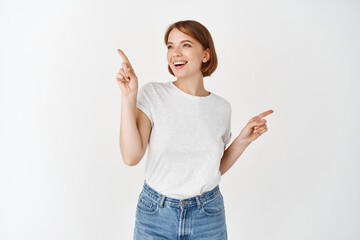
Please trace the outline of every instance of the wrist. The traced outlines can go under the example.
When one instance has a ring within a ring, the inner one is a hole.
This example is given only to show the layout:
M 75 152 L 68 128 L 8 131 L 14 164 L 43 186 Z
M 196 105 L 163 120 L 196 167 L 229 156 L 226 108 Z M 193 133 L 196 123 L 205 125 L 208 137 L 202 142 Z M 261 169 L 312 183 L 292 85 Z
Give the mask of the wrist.
M 246 147 L 250 145 L 251 142 L 245 141 L 247 140 L 242 139 L 238 136 L 234 141 L 235 142 L 237 146 L 246 148 Z
M 123 94 L 122 92 L 121 97 L 122 99 L 131 100 L 137 99 L 137 92 L 138 91 L 127 94 Z

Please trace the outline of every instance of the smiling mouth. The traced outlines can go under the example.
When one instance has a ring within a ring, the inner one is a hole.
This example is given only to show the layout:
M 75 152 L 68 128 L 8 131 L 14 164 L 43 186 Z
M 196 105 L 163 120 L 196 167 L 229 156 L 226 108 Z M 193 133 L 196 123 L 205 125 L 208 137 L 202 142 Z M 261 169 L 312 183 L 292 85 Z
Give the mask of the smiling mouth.
M 184 67 L 187 63 L 186 61 L 185 64 L 178 64 L 176 65 L 174 64 L 175 69 L 180 69 Z

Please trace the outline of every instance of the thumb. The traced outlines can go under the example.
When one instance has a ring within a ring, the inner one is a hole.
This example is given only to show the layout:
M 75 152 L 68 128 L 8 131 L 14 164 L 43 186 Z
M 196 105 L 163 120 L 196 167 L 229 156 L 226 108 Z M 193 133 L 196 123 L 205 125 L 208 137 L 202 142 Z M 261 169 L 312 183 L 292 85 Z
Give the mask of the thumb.
M 256 126 L 260 126 L 266 123 L 264 122 L 257 122 L 256 121 L 248 123 L 248 127 L 252 128 Z
M 136 76 L 132 68 L 128 68 L 126 71 L 127 76 L 133 77 L 137 77 Z

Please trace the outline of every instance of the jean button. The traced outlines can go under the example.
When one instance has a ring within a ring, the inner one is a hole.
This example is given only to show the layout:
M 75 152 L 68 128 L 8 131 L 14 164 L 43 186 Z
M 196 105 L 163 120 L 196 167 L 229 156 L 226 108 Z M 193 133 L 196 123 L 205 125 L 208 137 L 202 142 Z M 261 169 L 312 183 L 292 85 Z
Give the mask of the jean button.
M 185 202 L 181 200 L 180 203 L 182 206 L 186 203 Z

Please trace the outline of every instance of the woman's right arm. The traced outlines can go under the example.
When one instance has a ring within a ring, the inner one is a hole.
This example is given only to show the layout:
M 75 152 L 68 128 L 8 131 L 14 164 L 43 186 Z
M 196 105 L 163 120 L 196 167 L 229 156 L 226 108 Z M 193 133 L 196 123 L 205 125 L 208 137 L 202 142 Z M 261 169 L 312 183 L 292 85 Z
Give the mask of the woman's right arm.
M 130 166 L 136 165 L 143 157 L 142 152 L 142 143 L 140 134 L 137 126 L 136 119 L 136 110 L 137 94 L 130 96 L 122 95 L 121 106 L 121 112 L 120 135 L 120 147 L 121 153 L 124 163 Z
M 137 100 L 138 84 L 138 80 L 132 67 L 128 59 L 122 51 L 118 48 L 118 52 L 122 58 L 123 62 L 118 74 L 117 75 L 117 81 L 122 92 L 121 99 L 121 113 L 120 134 L 120 138 L 119 140 L 121 153 L 124 163 L 130 166 L 136 165 L 142 158 L 144 154 L 141 137 L 138 129 L 137 122 L 136 106 Z

